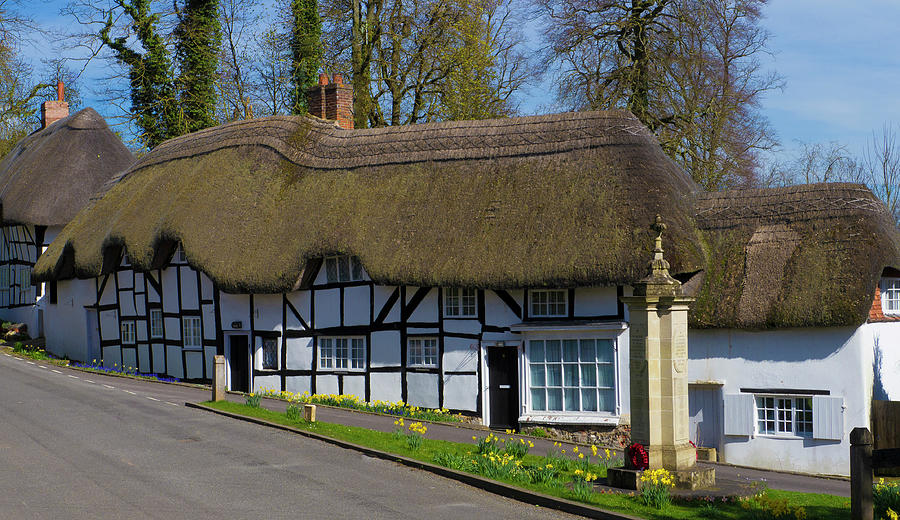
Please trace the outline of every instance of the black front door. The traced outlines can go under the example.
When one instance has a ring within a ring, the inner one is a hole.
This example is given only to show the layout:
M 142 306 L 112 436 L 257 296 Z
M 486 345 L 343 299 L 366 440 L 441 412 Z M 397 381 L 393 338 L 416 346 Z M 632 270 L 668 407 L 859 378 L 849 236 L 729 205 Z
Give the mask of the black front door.
M 229 360 L 231 380 L 230 387 L 231 391 L 249 392 L 249 366 L 248 337 L 245 335 L 231 335 L 229 338 Z
M 491 428 L 518 429 L 518 408 L 519 399 L 518 392 L 518 352 L 516 348 L 504 347 L 488 347 L 487 352 L 487 361 L 489 377 L 490 424 Z

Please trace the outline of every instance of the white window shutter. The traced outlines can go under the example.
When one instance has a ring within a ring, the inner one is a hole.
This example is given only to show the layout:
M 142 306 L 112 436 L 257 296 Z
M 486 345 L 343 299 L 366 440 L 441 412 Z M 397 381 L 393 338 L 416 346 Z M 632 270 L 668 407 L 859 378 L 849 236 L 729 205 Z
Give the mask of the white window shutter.
M 843 436 L 843 401 L 842 397 L 825 396 L 813 396 L 813 438 L 825 440 L 841 440 Z
M 726 394 L 724 397 L 724 434 L 736 436 L 749 436 L 753 434 L 754 428 L 754 396 L 751 394 Z

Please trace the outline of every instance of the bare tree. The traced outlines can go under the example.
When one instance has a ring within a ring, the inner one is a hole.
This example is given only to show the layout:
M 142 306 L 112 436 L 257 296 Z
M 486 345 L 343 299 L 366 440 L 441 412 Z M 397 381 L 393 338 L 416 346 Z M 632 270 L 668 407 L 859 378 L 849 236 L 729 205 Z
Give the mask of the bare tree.
M 216 86 L 218 93 L 218 120 L 225 121 L 240 119 L 248 119 L 254 117 L 254 70 L 255 38 L 253 33 L 262 22 L 262 17 L 259 12 L 259 3 L 255 0 L 220 0 L 220 23 L 222 30 L 222 42 Z
M 868 173 L 870 186 L 876 194 L 880 197 L 896 220 L 900 223 L 900 143 L 897 139 L 897 132 L 894 125 L 885 123 L 880 133 L 873 132 L 864 156 L 863 162 Z
M 765 52 L 769 34 L 760 26 L 761 10 L 767 0 L 533 0 L 545 22 L 546 61 L 558 64 L 557 98 L 579 109 L 628 108 L 657 135 L 666 151 L 708 189 L 750 184 L 759 167 L 758 153 L 777 144 L 770 126 L 759 110 L 759 95 L 782 85 L 778 76 L 762 72 L 758 57 Z

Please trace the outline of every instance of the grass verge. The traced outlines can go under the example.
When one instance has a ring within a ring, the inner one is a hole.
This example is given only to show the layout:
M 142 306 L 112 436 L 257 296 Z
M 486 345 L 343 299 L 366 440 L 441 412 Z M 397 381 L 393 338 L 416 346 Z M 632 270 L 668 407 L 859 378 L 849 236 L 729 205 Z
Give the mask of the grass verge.
M 715 502 L 700 500 L 685 501 L 677 499 L 671 504 L 660 510 L 643 505 L 634 494 L 617 492 L 608 493 L 594 492 L 581 499 L 574 493 L 571 484 L 572 471 L 570 467 L 545 483 L 536 483 L 498 476 L 491 476 L 494 480 L 547 495 L 580 502 L 606 510 L 618 512 L 649 519 L 686 519 L 703 518 L 757 520 L 788 518 L 801 520 L 850 518 L 849 499 L 830 495 L 800 493 L 774 490 L 765 490 L 760 497 L 741 501 Z M 398 455 L 430 464 L 437 464 L 435 460 L 462 459 L 468 460 L 477 456 L 477 444 L 459 443 L 426 438 L 417 449 L 411 449 L 402 436 L 350 426 L 321 422 L 311 423 L 301 420 L 291 420 L 283 413 L 232 402 L 221 401 L 201 403 L 212 408 L 288 426 L 384 452 Z M 524 466 L 546 465 L 547 458 L 526 454 L 522 459 Z M 600 478 L 605 477 L 605 469 L 599 468 Z

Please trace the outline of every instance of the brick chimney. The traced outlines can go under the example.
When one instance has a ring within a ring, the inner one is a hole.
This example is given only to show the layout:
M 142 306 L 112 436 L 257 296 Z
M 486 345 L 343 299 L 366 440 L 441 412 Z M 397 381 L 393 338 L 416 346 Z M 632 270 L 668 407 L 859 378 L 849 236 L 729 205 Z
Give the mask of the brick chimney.
M 41 106 L 41 117 L 42 125 L 41 129 L 47 128 L 52 123 L 69 115 L 69 109 L 68 104 L 64 99 L 64 85 L 62 81 L 58 81 L 57 86 L 57 101 L 45 101 Z
M 352 86 L 343 83 L 342 75 L 334 73 L 333 80 L 330 84 L 327 74 L 319 74 L 319 84 L 308 91 L 308 108 L 309 114 L 323 119 L 336 121 L 341 128 L 348 129 L 354 129 L 353 112 L 353 93 Z

